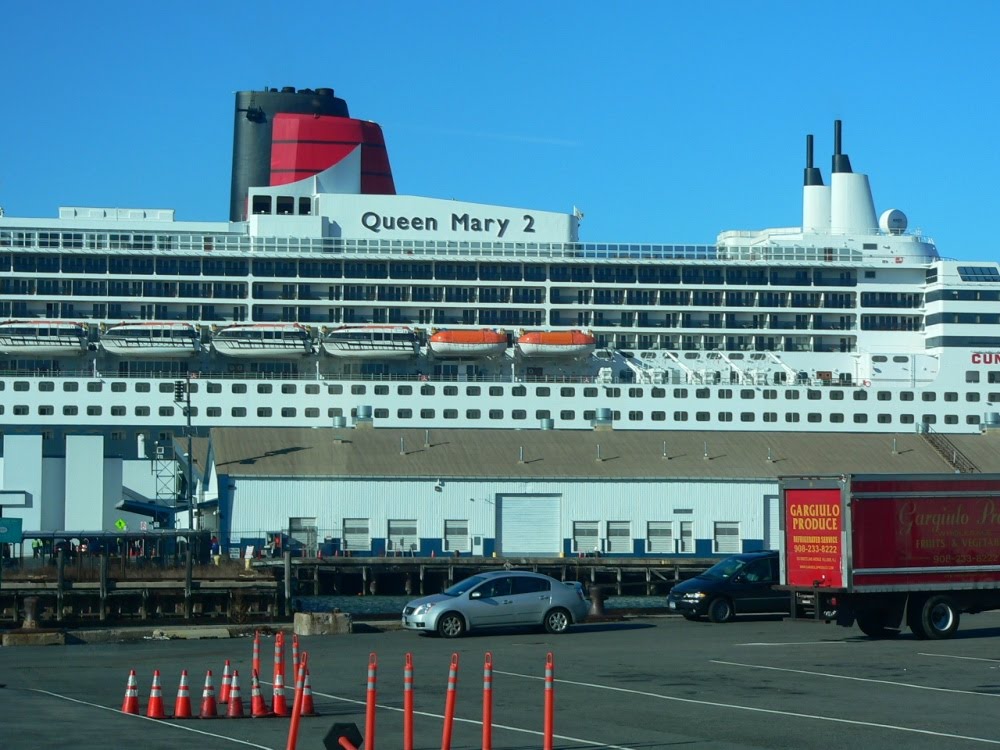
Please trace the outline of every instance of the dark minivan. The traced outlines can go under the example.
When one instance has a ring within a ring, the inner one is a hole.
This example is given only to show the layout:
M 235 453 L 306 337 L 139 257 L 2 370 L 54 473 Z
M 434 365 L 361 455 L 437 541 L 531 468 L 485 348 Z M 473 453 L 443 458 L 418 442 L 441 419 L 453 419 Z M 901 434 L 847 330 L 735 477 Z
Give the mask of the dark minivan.
M 696 620 L 704 616 L 717 623 L 729 622 L 737 614 L 790 613 L 790 596 L 788 592 L 778 591 L 771 588 L 779 582 L 779 559 L 777 550 L 734 555 L 724 559 L 699 575 L 675 585 L 669 593 L 667 600 L 669 611 L 681 614 L 689 620 Z

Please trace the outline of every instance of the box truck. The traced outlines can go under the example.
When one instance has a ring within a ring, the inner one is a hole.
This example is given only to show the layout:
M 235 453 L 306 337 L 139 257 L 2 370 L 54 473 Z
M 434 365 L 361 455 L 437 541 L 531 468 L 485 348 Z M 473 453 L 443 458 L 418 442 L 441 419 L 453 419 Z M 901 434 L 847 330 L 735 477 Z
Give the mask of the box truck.
M 869 637 L 892 637 L 906 625 L 918 638 L 941 639 L 951 637 L 958 629 L 961 615 L 1000 608 L 1000 474 L 845 475 L 833 476 L 791 476 L 779 478 L 782 509 L 781 583 L 799 606 L 807 602 L 815 617 L 833 619 L 841 626 L 857 625 Z

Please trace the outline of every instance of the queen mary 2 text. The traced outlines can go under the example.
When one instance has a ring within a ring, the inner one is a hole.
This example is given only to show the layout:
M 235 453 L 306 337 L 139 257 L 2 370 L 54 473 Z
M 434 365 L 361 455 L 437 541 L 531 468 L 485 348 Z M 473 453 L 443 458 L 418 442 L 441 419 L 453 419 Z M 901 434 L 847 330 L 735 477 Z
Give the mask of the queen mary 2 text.
M 825 504 L 794 504 L 789 506 L 789 513 L 793 530 L 820 530 L 835 531 L 839 530 L 841 510 L 839 505 Z

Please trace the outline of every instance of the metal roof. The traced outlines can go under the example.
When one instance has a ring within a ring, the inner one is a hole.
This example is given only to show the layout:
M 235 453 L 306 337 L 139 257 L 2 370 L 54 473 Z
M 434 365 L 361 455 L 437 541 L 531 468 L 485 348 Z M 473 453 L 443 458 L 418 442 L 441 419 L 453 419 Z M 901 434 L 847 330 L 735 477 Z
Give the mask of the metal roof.
M 216 428 L 211 431 L 216 473 L 237 477 L 314 477 L 377 478 L 412 477 L 531 479 L 770 479 L 784 475 L 857 473 L 951 473 L 957 470 L 920 434 L 685 431 L 589 431 L 457 429 Z M 946 436 L 953 449 L 968 458 L 981 473 L 1000 472 L 1000 430 L 979 434 Z

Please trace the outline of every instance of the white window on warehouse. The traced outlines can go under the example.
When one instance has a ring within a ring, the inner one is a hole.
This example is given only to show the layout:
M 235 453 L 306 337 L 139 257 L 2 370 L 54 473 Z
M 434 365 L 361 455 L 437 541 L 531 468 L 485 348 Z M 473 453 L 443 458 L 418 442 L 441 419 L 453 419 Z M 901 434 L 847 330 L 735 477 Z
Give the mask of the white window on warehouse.
M 345 518 L 343 521 L 343 547 L 344 551 L 367 551 L 371 549 L 371 541 L 369 529 L 369 519 Z
M 647 524 L 647 552 L 655 554 L 674 554 L 673 523 L 669 521 L 649 521 Z
M 631 526 L 629 521 L 607 521 L 607 553 L 632 554 L 632 549 Z
M 741 547 L 738 522 L 715 522 L 714 525 L 713 537 L 714 551 L 718 553 L 725 553 L 733 554 L 741 552 Z
M 600 550 L 599 537 L 599 521 L 573 521 L 573 552 L 587 554 Z
M 684 554 L 691 554 L 695 553 L 695 541 L 693 531 L 693 521 L 680 521 L 680 534 L 678 542 L 678 552 Z
M 393 554 L 400 554 L 415 553 L 419 546 L 417 535 L 417 523 L 415 519 L 405 520 L 388 520 L 387 550 Z
M 451 553 L 460 552 L 469 552 L 469 546 L 468 519 L 461 519 L 459 520 L 445 520 L 444 533 L 444 550 Z

